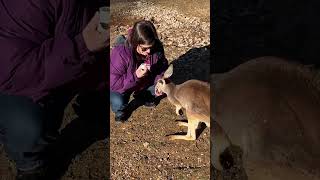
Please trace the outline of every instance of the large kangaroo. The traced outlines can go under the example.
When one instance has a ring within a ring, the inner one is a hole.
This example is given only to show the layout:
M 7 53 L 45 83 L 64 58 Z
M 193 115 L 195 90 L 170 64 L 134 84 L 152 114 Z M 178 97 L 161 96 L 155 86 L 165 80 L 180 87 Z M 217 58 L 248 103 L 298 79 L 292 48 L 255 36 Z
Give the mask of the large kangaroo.
M 211 163 L 217 169 L 224 171 L 228 169 L 236 163 L 231 152 L 234 147 L 241 149 L 242 155 L 242 160 L 239 165 L 243 167 L 249 179 L 320 179 L 320 82 L 319 73 L 313 71 L 304 66 L 274 57 L 262 57 L 247 62 L 226 73 L 216 76 L 212 75 L 211 88 L 213 92 L 211 113 L 213 120 L 211 130 Z M 265 173 L 260 176 L 257 173 Z
M 173 73 L 173 65 L 171 64 L 166 71 L 161 79 L 159 79 L 156 85 L 156 90 L 160 93 L 164 93 L 167 95 L 168 99 L 176 108 L 176 114 L 180 115 L 182 108 L 185 108 L 186 114 L 188 121 L 187 123 L 183 122 L 179 122 L 178 126 L 187 126 L 188 130 L 187 135 L 171 135 L 170 140 L 178 139 L 189 140 L 196 140 L 196 130 L 200 122 L 204 122 L 208 128 L 210 125 L 210 87 L 209 83 L 197 80 L 189 80 L 181 84 L 176 85 L 168 79 Z

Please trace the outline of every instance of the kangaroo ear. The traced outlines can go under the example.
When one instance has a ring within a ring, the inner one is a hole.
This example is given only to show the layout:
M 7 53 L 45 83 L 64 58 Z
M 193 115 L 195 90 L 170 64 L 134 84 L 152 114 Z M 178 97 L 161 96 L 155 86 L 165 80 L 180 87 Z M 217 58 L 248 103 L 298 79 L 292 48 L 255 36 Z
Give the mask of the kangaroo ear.
M 165 71 L 163 79 L 164 77 L 165 79 L 170 77 L 171 75 L 172 77 L 173 71 L 173 66 L 171 63 L 170 65 L 166 71 Z

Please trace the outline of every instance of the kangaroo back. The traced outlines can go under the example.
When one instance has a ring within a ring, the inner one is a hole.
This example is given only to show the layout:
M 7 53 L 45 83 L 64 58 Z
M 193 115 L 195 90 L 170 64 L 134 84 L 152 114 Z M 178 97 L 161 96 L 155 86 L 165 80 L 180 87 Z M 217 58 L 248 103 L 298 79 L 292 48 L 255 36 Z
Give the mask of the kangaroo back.
M 204 82 L 197 80 L 190 80 L 183 83 L 184 84 L 177 85 L 175 90 L 174 93 L 175 98 L 179 101 L 182 107 L 193 112 L 194 113 L 200 113 L 198 114 L 204 116 L 206 120 L 211 118 L 210 117 L 210 88 L 209 83 Z

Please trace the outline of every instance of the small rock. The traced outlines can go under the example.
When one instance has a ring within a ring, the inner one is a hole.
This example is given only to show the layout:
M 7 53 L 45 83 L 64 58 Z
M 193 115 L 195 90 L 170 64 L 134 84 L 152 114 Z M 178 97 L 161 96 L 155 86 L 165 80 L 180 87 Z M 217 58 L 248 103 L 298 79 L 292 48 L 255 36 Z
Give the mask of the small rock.
M 143 146 L 146 148 L 147 148 L 149 144 L 150 143 L 146 142 L 142 144 L 144 145 Z

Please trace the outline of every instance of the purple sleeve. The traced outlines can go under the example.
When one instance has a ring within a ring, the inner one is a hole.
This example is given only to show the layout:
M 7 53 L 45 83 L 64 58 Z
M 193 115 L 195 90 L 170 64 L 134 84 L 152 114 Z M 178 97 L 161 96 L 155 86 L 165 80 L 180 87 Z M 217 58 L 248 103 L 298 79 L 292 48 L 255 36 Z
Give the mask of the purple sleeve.
M 134 87 L 135 86 L 138 79 L 135 73 L 129 72 L 129 66 L 125 58 L 122 54 L 120 50 L 121 46 L 119 46 L 113 48 L 111 53 L 110 60 L 110 90 L 122 93 Z
M 8 39 L 0 42 L 0 47 L 5 50 L 3 62 L 5 63 L 0 66 L 0 71 L 6 74 L 4 74 L 16 89 L 40 88 L 44 90 L 52 89 L 78 78 L 83 72 L 82 65 L 91 59 L 90 53 L 85 44 L 82 35 L 80 34 L 72 38 L 63 35 L 58 37 L 48 39 L 39 45 L 31 43 L 25 40 L 20 40 Z
M 85 44 L 81 33 L 77 34 L 72 33 L 71 28 L 74 23 L 83 20 L 81 15 L 78 20 L 73 14 L 76 8 L 72 9 L 60 5 L 55 1 L 31 1 L 23 0 L 18 3 L 15 1 L 7 1 L 0 5 L 1 14 L 0 21 L 1 25 L 0 32 L 0 48 L 2 52 L 2 56 L 0 62 L 0 84 L 1 90 L 9 93 L 36 96 L 34 92 L 45 93 L 60 86 L 79 78 L 85 74 L 84 63 L 94 60 L 94 56 L 90 53 Z M 68 1 L 70 5 L 76 4 L 75 1 Z M 67 21 L 70 14 L 73 19 Z
M 39 60 L 43 59 L 45 62 L 44 66 L 45 70 L 44 77 L 44 82 L 43 84 L 45 87 L 50 89 L 61 85 L 76 79 L 83 75 L 84 72 L 83 65 L 91 60 L 93 60 L 93 56 L 90 55 L 90 52 L 87 48 L 84 42 L 82 34 L 81 33 L 72 38 L 65 36 L 50 39 L 45 42 L 39 47 L 34 50 L 29 56 L 35 60 Z

